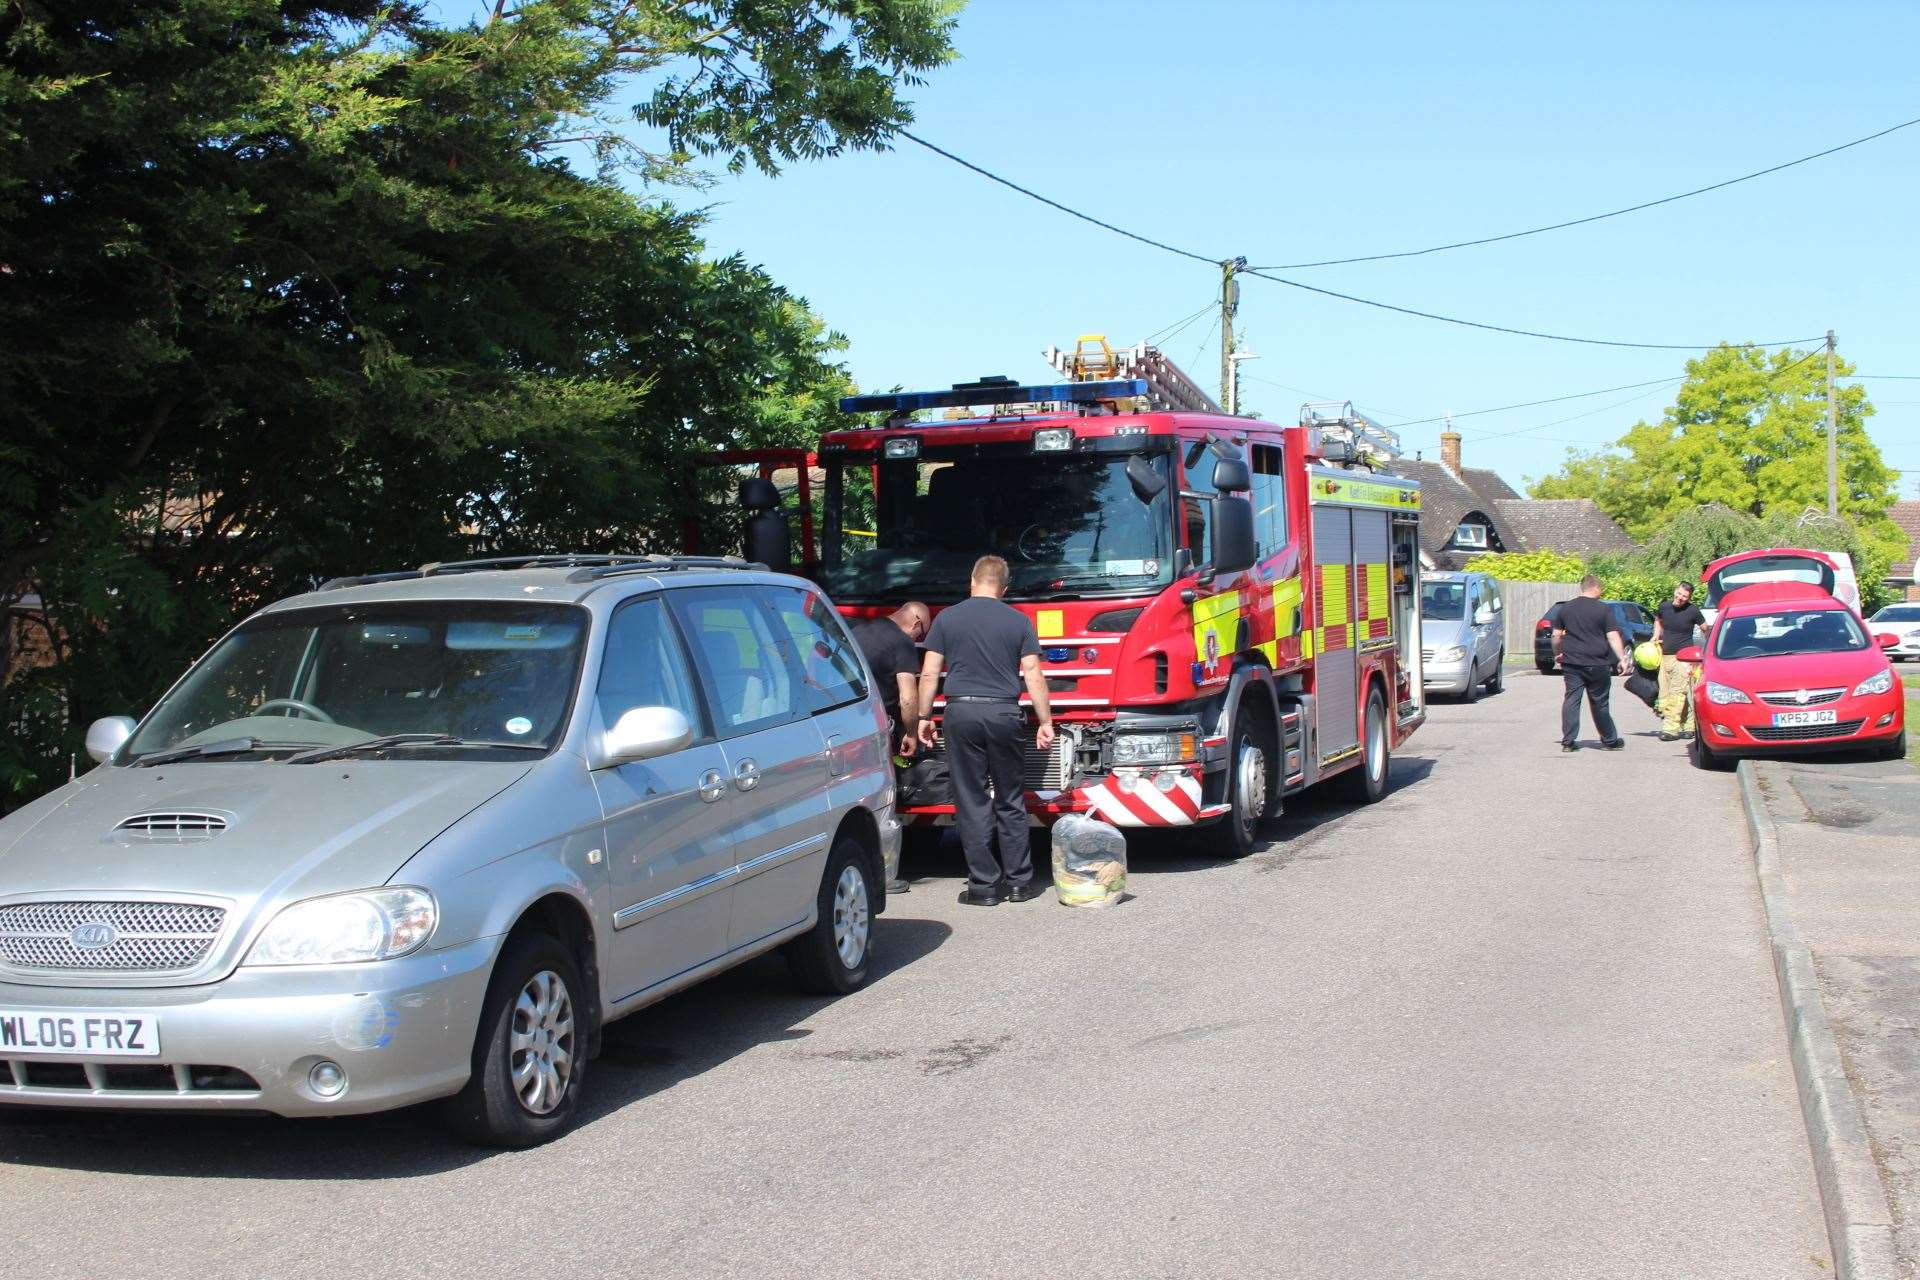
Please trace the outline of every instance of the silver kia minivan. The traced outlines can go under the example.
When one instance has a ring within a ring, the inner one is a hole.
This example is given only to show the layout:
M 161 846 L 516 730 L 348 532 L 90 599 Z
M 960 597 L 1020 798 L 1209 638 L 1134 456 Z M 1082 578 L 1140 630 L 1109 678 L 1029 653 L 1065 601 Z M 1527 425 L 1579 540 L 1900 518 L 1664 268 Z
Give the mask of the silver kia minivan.
M 1476 701 L 1483 687 L 1491 694 L 1502 689 L 1505 657 L 1504 638 L 1504 603 L 1497 580 L 1486 574 L 1473 572 L 1428 572 L 1421 575 L 1421 638 L 1423 686 L 1426 692 L 1456 695 L 1469 702 Z
M 439 566 L 334 582 L 256 613 L 217 643 L 138 724 L 121 717 L 94 724 L 87 745 L 101 766 L 0 821 L 0 1104 L 341 1115 L 441 1099 L 454 1126 L 479 1142 L 526 1147 L 568 1126 L 604 1025 L 709 975 L 779 946 L 808 990 L 843 994 L 863 984 L 899 847 L 885 715 L 865 663 L 831 604 L 808 582 L 716 558 L 540 557 Z

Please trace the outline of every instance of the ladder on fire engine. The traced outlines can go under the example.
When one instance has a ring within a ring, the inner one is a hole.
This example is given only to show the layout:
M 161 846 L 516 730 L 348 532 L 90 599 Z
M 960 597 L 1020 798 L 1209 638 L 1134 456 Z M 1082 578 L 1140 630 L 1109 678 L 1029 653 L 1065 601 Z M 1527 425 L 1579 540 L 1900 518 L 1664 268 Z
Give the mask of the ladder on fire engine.
M 1382 466 L 1401 456 L 1402 448 L 1398 434 L 1356 410 L 1351 401 L 1307 403 L 1302 406 L 1300 416 L 1301 426 L 1318 433 L 1322 447 L 1319 455 L 1329 460 L 1356 463 L 1369 467 Z
M 1137 378 L 1147 381 L 1146 408 L 1150 410 L 1224 414 L 1225 410 L 1157 348 L 1143 342 L 1133 347 L 1115 350 L 1103 334 L 1080 335 L 1071 351 L 1052 346 L 1043 353 L 1052 367 L 1075 382 L 1086 382 Z

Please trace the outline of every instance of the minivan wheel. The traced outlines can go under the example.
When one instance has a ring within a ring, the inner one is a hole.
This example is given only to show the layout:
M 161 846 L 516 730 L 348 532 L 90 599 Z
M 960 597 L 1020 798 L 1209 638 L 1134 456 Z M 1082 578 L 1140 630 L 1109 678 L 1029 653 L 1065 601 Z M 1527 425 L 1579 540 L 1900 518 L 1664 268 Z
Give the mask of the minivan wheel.
M 789 963 L 799 987 L 814 995 L 844 995 L 864 986 L 869 974 L 873 948 L 871 905 L 875 896 L 868 855 L 856 839 L 843 834 L 834 842 L 819 889 L 818 917 L 813 928 L 786 945 Z
M 1493 672 L 1487 681 L 1486 688 L 1487 693 L 1496 695 L 1502 692 L 1504 681 L 1505 651 L 1503 647 L 1497 655 Z
M 512 938 L 503 950 L 490 981 L 474 1049 L 472 1071 L 466 1086 L 446 1103 L 446 1119 L 460 1134 L 479 1144 L 515 1150 L 540 1145 L 562 1134 L 574 1121 L 585 1068 L 584 989 L 577 964 L 565 947 L 550 937 L 535 934 Z

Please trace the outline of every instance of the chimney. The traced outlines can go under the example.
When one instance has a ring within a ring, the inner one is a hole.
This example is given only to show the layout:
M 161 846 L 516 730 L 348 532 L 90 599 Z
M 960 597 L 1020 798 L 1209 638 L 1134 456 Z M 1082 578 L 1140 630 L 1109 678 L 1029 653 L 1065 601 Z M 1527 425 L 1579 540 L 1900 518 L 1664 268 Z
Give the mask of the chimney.
M 1461 435 L 1453 431 L 1447 431 L 1440 434 L 1441 459 L 1444 466 L 1457 477 L 1461 475 Z

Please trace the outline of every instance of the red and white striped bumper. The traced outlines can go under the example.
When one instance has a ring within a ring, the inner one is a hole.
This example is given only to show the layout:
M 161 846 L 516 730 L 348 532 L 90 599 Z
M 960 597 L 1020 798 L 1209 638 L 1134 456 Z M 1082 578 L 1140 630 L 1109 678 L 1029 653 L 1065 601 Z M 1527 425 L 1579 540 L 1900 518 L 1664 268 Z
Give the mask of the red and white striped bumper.
M 1197 766 L 1186 769 L 1150 767 L 1118 770 L 1064 792 L 1027 793 L 1026 806 L 1033 825 L 1048 826 L 1067 813 L 1082 813 L 1124 828 L 1165 828 L 1191 826 L 1217 818 L 1229 812 L 1228 804 L 1203 805 L 1201 774 Z M 902 820 L 913 826 L 946 826 L 954 822 L 951 805 L 901 811 Z

